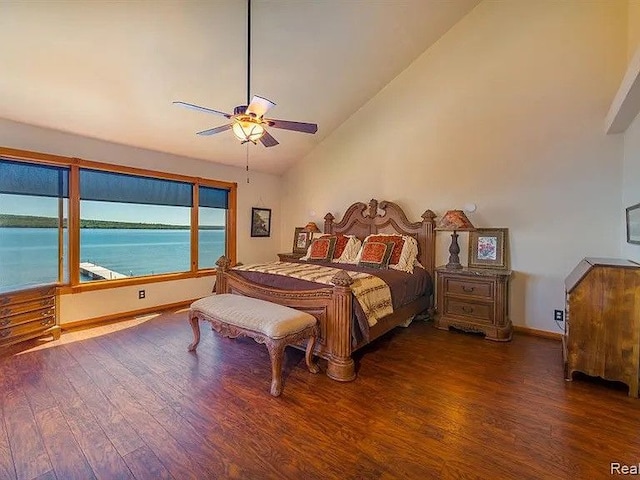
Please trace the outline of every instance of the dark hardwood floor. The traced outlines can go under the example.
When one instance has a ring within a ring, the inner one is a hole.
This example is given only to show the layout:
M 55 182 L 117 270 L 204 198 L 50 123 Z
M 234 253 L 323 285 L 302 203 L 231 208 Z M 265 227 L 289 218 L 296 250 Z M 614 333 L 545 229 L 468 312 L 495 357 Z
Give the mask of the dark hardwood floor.
M 640 461 L 640 405 L 621 385 L 581 378 L 567 384 L 563 379 L 560 342 L 518 335 L 509 343 L 493 343 L 469 334 L 439 331 L 423 321 L 394 331 L 357 355 L 358 377 L 353 383 L 340 384 L 306 370 L 302 351 L 287 349 L 282 397 L 270 396 L 270 364 L 266 348 L 248 339 L 225 340 L 206 327 L 196 355 L 186 352 L 192 337 L 185 310 L 64 334 L 59 341 L 15 348 L 0 355 L 0 479 L 207 479 L 228 478 L 251 479 L 472 479 L 608 479 L 612 461 L 636 466 Z

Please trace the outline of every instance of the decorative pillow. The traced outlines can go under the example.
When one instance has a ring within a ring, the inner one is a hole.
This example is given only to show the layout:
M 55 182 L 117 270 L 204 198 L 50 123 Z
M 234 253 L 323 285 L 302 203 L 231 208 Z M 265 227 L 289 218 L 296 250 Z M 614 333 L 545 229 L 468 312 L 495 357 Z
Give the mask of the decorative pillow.
M 365 242 L 372 240 L 386 242 L 393 241 L 395 245 L 394 251 L 389 263 L 389 268 L 402 271 L 409 273 L 413 273 L 414 265 L 418 255 L 418 245 L 416 239 L 412 236 L 393 234 L 372 234 L 365 238 Z
M 366 241 L 363 246 L 358 265 L 364 267 L 383 269 L 388 267 L 390 259 L 395 248 L 395 242 L 386 242 Z
M 326 237 L 313 240 L 309 248 L 307 259 L 311 261 L 330 261 L 332 260 L 337 240 L 336 237 Z
M 373 234 L 365 238 L 365 244 L 367 241 L 382 242 L 393 242 L 395 245 L 392 256 L 389 262 L 389 265 L 395 265 L 399 262 L 405 241 L 403 236 L 399 235 L 389 234 Z
M 351 237 L 341 234 L 335 235 L 323 235 L 318 238 L 336 238 L 336 243 L 333 255 L 334 260 L 340 257 L 343 253 Z

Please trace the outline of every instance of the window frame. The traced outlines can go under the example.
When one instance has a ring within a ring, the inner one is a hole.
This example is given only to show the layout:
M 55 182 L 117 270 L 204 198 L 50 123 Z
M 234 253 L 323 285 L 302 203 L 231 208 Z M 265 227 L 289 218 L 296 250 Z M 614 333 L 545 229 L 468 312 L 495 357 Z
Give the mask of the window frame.
M 140 168 L 110 164 L 82 159 L 28 151 L 4 147 L 0 147 L 0 155 L 6 159 L 36 164 L 69 167 L 68 234 L 68 247 L 69 283 L 56 282 L 60 293 L 72 293 L 146 284 L 215 275 L 216 268 L 198 268 L 199 187 L 203 186 L 228 190 L 228 207 L 226 211 L 226 226 L 225 245 L 226 255 L 234 264 L 237 256 L 237 183 L 199 177 L 189 176 Z M 80 283 L 80 195 L 79 174 L 81 167 L 113 173 L 121 173 L 159 179 L 191 183 L 193 199 L 190 216 L 190 270 L 186 272 L 170 273 L 119 279 Z

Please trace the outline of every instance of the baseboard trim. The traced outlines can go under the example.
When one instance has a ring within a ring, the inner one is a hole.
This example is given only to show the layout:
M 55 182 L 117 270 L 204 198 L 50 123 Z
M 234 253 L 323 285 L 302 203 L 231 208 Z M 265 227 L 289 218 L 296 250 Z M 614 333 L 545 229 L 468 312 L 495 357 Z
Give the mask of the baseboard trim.
M 513 325 L 514 332 L 521 333 L 527 335 L 556 340 L 561 342 L 563 335 L 562 333 L 554 332 L 550 332 L 542 330 L 534 329 L 526 327 Z
M 97 317 L 73 322 L 64 323 L 60 325 L 63 332 L 65 331 L 81 329 L 95 326 L 99 324 L 103 324 L 121 321 L 127 319 L 138 316 L 164 312 L 170 310 L 176 310 L 187 307 L 197 299 L 183 301 L 167 304 L 114 314 Z

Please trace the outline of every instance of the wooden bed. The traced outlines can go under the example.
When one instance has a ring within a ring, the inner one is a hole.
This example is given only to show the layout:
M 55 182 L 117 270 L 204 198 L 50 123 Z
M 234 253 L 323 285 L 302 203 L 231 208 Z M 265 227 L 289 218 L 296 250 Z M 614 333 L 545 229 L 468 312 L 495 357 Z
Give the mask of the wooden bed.
M 308 312 L 318 318 L 320 333 L 314 352 L 328 361 L 327 376 L 338 381 L 351 381 L 356 377 L 352 353 L 405 321 L 413 315 L 433 309 L 433 294 L 422 296 L 385 317 L 369 329 L 367 340 L 352 346 L 352 295 L 350 289 L 351 278 L 342 270 L 332 278 L 333 287 L 324 286 L 310 290 L 286 290 L 273 288 L 246 280 L 232 270 L 229 261 L 223 256 L 217 262 L 216 292 L 221 293 L 233 293 L 266 300 Z M 341 221 L 335 222 L 332 213 L 325 215 L 324 234 L 348 234 L 363 239 L 369 234 L 382 233 L 394 233 L 413 236 L 418 242 L 418 259 L 428 272 L 434 285 L 435 253 L 435 214 L 430 210 L 425 211 L 420 222 L 410 222 L 401 208 L 393 202 L 371 200 L 368 204 L 360 202 L 350 205 Z

